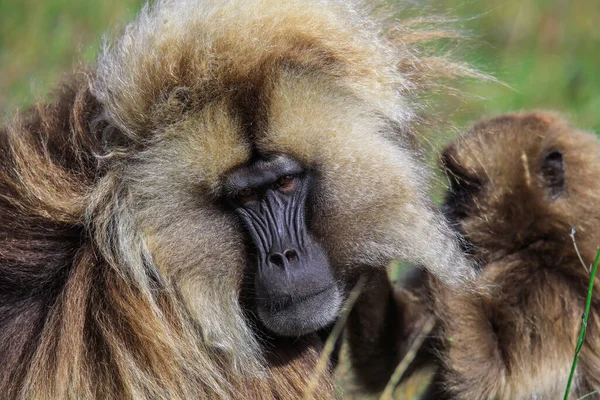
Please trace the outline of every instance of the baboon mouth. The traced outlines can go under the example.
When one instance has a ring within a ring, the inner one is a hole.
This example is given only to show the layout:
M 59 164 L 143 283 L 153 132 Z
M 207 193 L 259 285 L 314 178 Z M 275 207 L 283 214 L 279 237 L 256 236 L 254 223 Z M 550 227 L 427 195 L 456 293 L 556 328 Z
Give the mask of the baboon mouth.
M 277 334 L 283 336 L 298 336 L 314 332 L 328 325 L 336 319 L 342 302 L 341 296 L 338 287 L 334 284 L 332 284 L 306 295 L 298 296 L 283 296 L 275 298 L 257 305 L 258 316 L 261 321 L 268 329 Z
M 266 303 L 270 304 L 268 305 L 269 309 L 273 312 L 277 312 L 284 311 L 289 308 L 294 306 L 311 300 L 316 297 L 320 296 L 331 290 L 335 289 L 337 287 L 333 284 L 332 284 L 311 293 L 303 295 L 284 295 L 275 297 L 271 297 Z

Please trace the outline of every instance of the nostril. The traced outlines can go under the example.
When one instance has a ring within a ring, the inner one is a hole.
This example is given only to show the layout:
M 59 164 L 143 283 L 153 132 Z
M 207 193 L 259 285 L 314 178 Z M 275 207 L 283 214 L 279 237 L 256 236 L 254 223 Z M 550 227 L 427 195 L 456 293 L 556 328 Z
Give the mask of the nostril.
M 294 250 L 286 250 L 284 253 L 284 255 L 289 262 L 290 262 L 294 261 L 298 259 L 298 255 L 296 251 Z
M 269 255 L 268 260 L 270 263 L 279 267 L 286 267 L 290 263 L 296 261 L 299 257 L 297 251 L 292 249 L 288 249 L 282 253 L 273 253 Z
M 280 267 L 284 267 L 285 265 L 285 258 L 283 254 L 279 253 L 274 253 L 269 256 L 269 262 Z

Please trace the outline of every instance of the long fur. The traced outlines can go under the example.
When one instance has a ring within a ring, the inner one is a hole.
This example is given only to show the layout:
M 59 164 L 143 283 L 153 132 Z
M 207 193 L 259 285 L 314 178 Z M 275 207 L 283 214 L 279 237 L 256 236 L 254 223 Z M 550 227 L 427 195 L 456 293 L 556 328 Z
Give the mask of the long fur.
M 437 317 L 438 327 L 429 349 L 418 362 L 431 362 L 439 367 L 428 399 L 558 399 L 564 395 L 582 320 L 590 276 L 580 261 L 570 235 L 572 227 L 576 229 L 575 238 L 585 264 L 593 263 L 600 241 L 598 205 L 600 200 L 600 166 L 597 155 L 600 150 L 600 141 L 594 134 L 576 129 L 555 113 L 544 111 L 505 114 L 479 122 L 444 151 L 448 174 L 463 182 L 449 193 L 447 206 L 458 227 L 470 243 L 469 249 L 480 261 L 482 270 L 475 282 L 477 291 L 465 294 L 450 290 L 431 275 L 423 273 L 413 281 L 413 287 L 404 286 L 401 291 L 415 296 L 404 304 L 410 309 L 424 304 L 422 312 L 414 318 L 412 326 L 415 330 L 429 311 Z M 600 334 L 598 315 L 600 303 L 599 285 L 596 279 L 586 336 L 569 398 L 577 399 L 599 388 L 600 351 L 597 345 Z M 554 197 L 543 174 L 543 159 L 553 152 L 560 152 L 564 160 L 564 192 Z
M 434 212 L 426 196 L 426 173 L 408 144 L 420 108 L 411 102 L 428 83 L 435 59 L 421 60 L 417 45 L 437 35 L 416 32 L 396 21 L 385 22 L 369 15 L 365 5 L 335 1 L 222 1 L 162 0 L 146 7 L 115 41 L 108 41 L 95 67 L 77 73 L 56 91 L 54 102 L 20 115 L 0 133 L 0 391 L 7 398 L 47 399 L 66 398 L 298 398 L 305 389 L 322 343 L 312 335 L 295 341 L 271 340 L 259 334 L 241 300 L 247 258 L 238 223 L 218 206 L 223 174 L 248 160 L 257 146 L 263 151 L 286 152 L 317 171 L 321 193 L 313 217 L 320 222 L 316 228 L 342 281 L 356 275 L 365 265 L 382 267 L 395 257 L 403 257 L 430 268 L 443 280 L 457 285 L 472 274 L 444 220 Z M 324 376 L 314 394 L 318 399 L 335 396 L 330 377 Z

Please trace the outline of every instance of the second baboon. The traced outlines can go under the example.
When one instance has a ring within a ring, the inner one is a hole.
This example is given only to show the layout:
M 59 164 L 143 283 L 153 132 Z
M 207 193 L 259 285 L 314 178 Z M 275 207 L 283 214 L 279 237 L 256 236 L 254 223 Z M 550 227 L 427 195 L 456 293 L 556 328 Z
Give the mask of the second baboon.
M 405 303 L 411 307 L 423 300 L 437 317 L 438 325 L 429 346 L 435 349 L 419 361 L 437 362 L 439 369 L 430 393 L 430 398 L 475 399 L 557 399 L 564 394 L 581 325 L 590 276 L 579 258 L 570 234 L 574 228 L 577 246 L 586 265 L 594 260 L 600 241 L 600 161 L 600 142 L 595 135 L 575 129 L 553 112 L 530 112 L 504 115 L 480 122 L 443 151 L 442 164 L 452 184 L 444 206 L 446 214 L 466 239 L 466 248 L 479 262 L 481 273 L 476 281 L 476 291 L 459 293 L 444 287 L 430 274 L 423 272 L 413 287 L 398 288 L 400 292 L 415 293 L 417 298 Z M 596 284 L 587 331 L 571 393 L 572 398 L 578 398 L 600 388 L 600 318 L 600 286 Z M 413 318 L 413 328 L 418 329 L 422 315 Z

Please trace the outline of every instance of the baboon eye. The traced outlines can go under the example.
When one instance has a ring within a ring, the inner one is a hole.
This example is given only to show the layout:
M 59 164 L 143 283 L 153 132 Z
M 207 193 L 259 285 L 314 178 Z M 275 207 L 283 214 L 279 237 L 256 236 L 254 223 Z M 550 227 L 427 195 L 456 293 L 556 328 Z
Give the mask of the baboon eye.
M 281 192 L 285 193 L 289 193 L 293 191 L 295 189 L 296 183 L 296 177 L 293 175 L 287 175 L 278 179 L 275 185 L 277 189 Z
M 542 163 L 541 172 L 546 184 L 550 190 L 551 197 L 554 198 L 558 197 L 565 189 L 565 168 L 563 156 L 560 151 L 552 151 L 546 155 Z
M 239 191 L 236 196 L 236 199 L 241 202 L 247 202 L 253 200 L 257 197 L 257 194 L 255 190 L 251 188 L 246 188 Z

